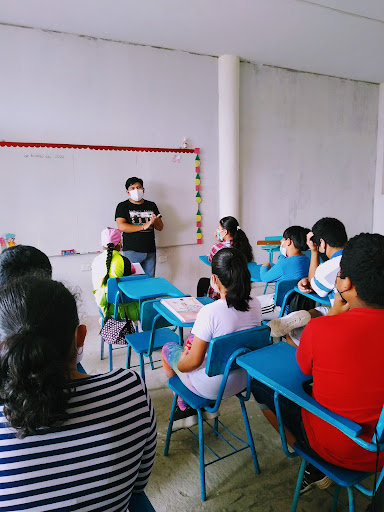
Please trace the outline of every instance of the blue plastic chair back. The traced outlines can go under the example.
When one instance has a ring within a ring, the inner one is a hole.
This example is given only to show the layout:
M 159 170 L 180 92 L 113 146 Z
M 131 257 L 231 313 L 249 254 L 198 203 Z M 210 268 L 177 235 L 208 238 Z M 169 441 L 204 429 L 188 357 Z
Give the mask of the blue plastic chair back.
M 212 339 L 209 345 L 207 358 L 206 371 L 207 375 L 211 377 L 218 375 L 224 375 L 228 361 L 234 352 L 241 348 L 245 348 L 251 351 L 264 347 L 270 344 L 270 329 L 266 326 L 258 326 L 253 328 L 229 334 Z M 234 361 L 231 370 L 239 367 Z
M 298 281 L 295 279 L 296 280 L 278 281 L 276 283 L 275 288 L 274 301 L 276 306 L 282 306 L 286 294 L 296 286 Z
M 107 282 L 107 297 L 108 303 L 113 303 L 114 305 L 116 301 L 116 297 L 119 292 L 118 284 L 117 282 L 117 278 L 109 278 Z M 118 278 L 120 282 L 125 281 L 135 280 L 142 279 L 147 279 L 150 277 L 144 273 L 139 275 L 125 276 Z M 125 296 L 124 296 L 124 302 L 128 302 L 132 300 Z
M 153 304 L 160 301 L 157 298 L 152 300 L 148 300 L 143 302 L 141 306 L 140 316 L 141 320 L 141 327 L 143 331 L 151 331 L 154 326 L 153 323 L 156 317 L 156 324 L 155 328 L 157 329 L 159 328 L 168 327 L 172 325 L 166 320 L 154 309 Z

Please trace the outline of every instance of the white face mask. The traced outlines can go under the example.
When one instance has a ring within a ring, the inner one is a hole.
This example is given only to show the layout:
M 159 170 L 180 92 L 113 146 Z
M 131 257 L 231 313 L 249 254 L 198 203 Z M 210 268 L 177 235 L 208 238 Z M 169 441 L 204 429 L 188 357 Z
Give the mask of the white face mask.
M 281 245 L 280 246 L 280 253 L 285 257 L 286 257 L 287 249 Z
M 131 199 L 135 201 L 139 201 L 143 198 L 144 192 L 144 190 L 142 189 L 134 189 L 129 191 L 130 197 Z

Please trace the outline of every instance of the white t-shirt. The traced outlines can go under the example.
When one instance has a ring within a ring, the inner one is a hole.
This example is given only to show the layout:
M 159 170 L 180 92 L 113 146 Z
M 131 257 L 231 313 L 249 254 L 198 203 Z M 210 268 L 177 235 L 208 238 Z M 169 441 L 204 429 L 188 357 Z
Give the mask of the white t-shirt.
M 250 308 L 249 311 L 238 311 L 232 307 L 228 308 L 226 301 L 222 299 L 216 301 L 203 307 L 198 314 L 191 333 L 208 343 L 214 338 L 235 332 L 252 328 L 261 324 L 261 307 L 257 298 L 253 298 L 249 303 Z M 203 361 L 199 368 L 188 373 L 189 380 L 198 395 L 210 399 L 216 399 L 222 379 L 221 375 L 210 377 L 206 374 L 205 370 L 207 357 L 207 352 Z M 241 391 L 246 387 L 246 382 L 247 372 L 241 368 L 230 372 L 223 397 L 225 398 L 232 396 Z

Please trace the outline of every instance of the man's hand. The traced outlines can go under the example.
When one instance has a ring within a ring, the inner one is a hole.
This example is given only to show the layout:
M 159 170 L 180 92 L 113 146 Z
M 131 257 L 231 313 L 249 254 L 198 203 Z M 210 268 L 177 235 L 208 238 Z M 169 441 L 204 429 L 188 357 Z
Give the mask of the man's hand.
M 311 240 L 314 234 L 312 231 L 311 231 L 307 233 L 306 241 L 308 246 L 311 251 L 318 251 L 318 247 L 316 243 L 315 243 Z
M 301 292 L 306 293 L 311 293 L 313 290 L 310 285 L 310 282 L 308 278 L 302 278 L 298 283 L 298 287 Z
M 334 303 L 327 314 L 327 316 L 337 315 L 338 314 L 346 312 L 350 309 L 350 307 L 349 303 L 344 301 L 338 292 L 337 294 L 336 292 Z
M 266 266 L 270 268 L 271 268 L 271 264 L 268 262 L 269 263 L 265 263 L 261 266 Z
M 152 214 L 150 218 L 147 222 L 143 224 L 144 226 L 143 230 L 148 230 L 156 221 L 156 220 L 160 218 L 161 216 L 160 214 L 156 216 L 157 215 Z

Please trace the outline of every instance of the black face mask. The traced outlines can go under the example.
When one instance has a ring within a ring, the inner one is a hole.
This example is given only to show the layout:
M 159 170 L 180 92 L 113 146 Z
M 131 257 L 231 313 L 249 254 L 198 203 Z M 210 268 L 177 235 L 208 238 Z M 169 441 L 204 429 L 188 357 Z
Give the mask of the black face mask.
M 328 256 L 324 253 L 320 253 L 319 251 L 320 260 L 321 258 L 322 262 L 325 262 L 329 260 Z

